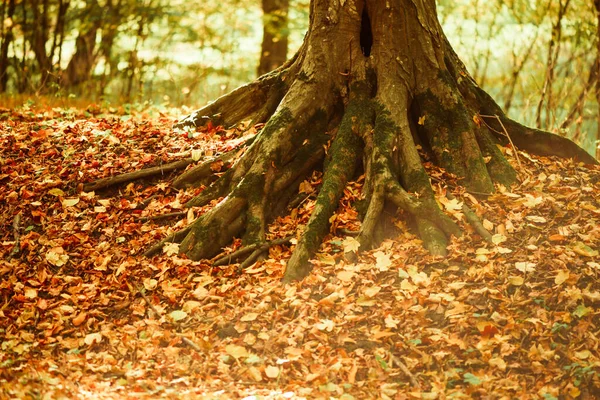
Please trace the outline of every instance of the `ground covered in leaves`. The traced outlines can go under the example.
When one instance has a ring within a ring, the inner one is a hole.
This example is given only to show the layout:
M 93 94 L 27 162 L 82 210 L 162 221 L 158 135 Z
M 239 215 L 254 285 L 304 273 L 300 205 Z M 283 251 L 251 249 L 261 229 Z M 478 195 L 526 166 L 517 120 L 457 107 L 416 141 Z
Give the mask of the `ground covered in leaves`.
M 359 225 L 352 203 L 360 197 L 361 179 L 349 184 L 332 223 L 332 232 L 316 258 L 313 273 L 304 281 L 289 285 L 279 283 L 291 248 L 283 244 L 270 248 L 268 257 L 241 271 L 236 265 L 215 267 L 208 261 L 193 262 L 178 256 L 176 246 L 166 245 L 162 255 L 149 259 L 141 255 L 148 246 L 196 218 L 204 209 L 183 210 L 182 205 L 202 188 L 177 191 L 168 186 L 173 174 L 92 192 L 82 191 L 84 183 L 189 157 L 202 159 L 233 148 L 242 132 L 212 127 L 199 132 L 171 130 L 174 119 L 157 111 L 128 114 L 126 110 L 91 107 L 86 110 L 38 108 L 0 109 L 0 398 L 312 398 L 369 399 L 518 398 L 525 399 L 600 398 L 600 168 L 578 165 L 568 160 L 542 159 L 504 149 L 520 173 L 520 185 L 482 200 L 455 186 L 444 187 L 440 182 L 457 182 L 428 165 L 441 206 L 467 230 L 461 210 L 461 201 L 474 209 L 494 236 L 492 246 L 471 232 L 452 242 L 448 259 L 431 258 L 398 215 L 396 222 L 401 234 L 350 263 L 342 255 L 357 245 L 351 234 Z M 299 188 L 307 195 L 299 207 L 270 225 L 269 240 L 297 234 L 296 229 L 307 222 L 321 176 L 316 173 Z M 212 171 L 218 174 L 223 166 L 216 162 Z M 238 240 L 227 251 L 240 247 Z

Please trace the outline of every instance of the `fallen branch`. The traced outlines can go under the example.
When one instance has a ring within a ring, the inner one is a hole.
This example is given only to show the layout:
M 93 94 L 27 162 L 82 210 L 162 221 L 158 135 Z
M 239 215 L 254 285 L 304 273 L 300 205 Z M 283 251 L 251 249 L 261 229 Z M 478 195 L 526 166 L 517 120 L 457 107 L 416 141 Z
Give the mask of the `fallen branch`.
M 141 222 L 145 222 L 153 220 L 157 220 L 169 218 L 174 217 L 180 217 L 186 215 L 187 215 L 187 211 L 182 211 L 178 212 L 175 212 L 157 215 L 151 216 L 140 217 L 138 218 Z
M 88 184 L 84 184 L 83 191 L 88 192 L 97 190 L 116 185 L 140 179 L 154 176 L 167 173 L 178 170 L 184 169 L 195 161 L 191 158 L 188 158 L 167 164 L 144 169 L 111 177 L 103 178 Z
M 392 353 L 390 351 L 390 356 L 392 360 L 409 379 L 413 387 L 420 390 L 421 388 L 420 384 L 414 375 L 402 361 Z

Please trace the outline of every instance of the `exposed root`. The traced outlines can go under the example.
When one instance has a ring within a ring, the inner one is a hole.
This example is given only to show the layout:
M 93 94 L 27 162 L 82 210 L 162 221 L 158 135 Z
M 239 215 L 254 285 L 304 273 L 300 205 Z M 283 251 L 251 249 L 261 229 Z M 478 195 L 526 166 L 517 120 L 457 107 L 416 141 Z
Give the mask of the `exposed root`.
M 282 78 L 286 75 L 282 70 L 276 70 L 247 85 L 242 86 L 227 94 L 217 99 L 213 102 L 187 116 L 174 125 L 175 128 L 191 127 L 195 128 L 204 126 L 210 121 L 215 125 L 222 125 L 228 127 L 233 126 L 247 119 L 253 119 L 254 123 L 264 122 L 270 117 L 269 108 L 265 108 L 264 105 L 274 101 L 273 96 L 278 96 L 280 101 L 285 93 L 286 88 Z
M 466 204 L 463 200 L 462 211 L 466 219 L 476 232 L 488 243 L 493 243 L 492 239 L 492 235 L 483 225 L 482 221 L 472 209 L 466 205 Z M 450 193 L 446 193 L 446 197 L 451 200 L 456 198 Z
M 285 282 L 303 278 L 311 271 L 310 261 L 330 229 L 330 218 L 336 210 L 346 184 L 361 167 L 365 175 L 363 194 L 367 208 L 357 237 L 363 250 L 376 244 L 389 208 L 397 208 L 413 219 L 425 247 L 434 255 L 446 255 L 449 238 L 461 235 L 461 229 L 438 205 L 416 143 L 422 147 L 425 157 L 455 176 L 472 192 L 486 195 L 494 192 L 496 182 L 510 188 L 517 175 L 498 147 L 506 138 L 497 132 L 503 123 L 515 145 L 538 154 L 572 156 L 591 164 L 597 161 L 571 142 L 558 136 L 524 127 L 507 118 L 489 96 L 474 83 L 434 22 L 426 24 L 440 34 L 425 29 L 420 19 L 429 8 L 420 5 L 389 11 L 382 0 L 374 7 L 381 12 L 370 13 L 373 40 L 367 49 L 332 47 L 327 44 L 336 32 L 343 37 L 353 35 L 351 43 L 359 43 L 362 8 L 367 3 L 357 2 L 358 9 L 335 7 L 320 15 L 318 6 L 310 21 L 321 19 L 331 21 L 322 29 L 309 31 L 305 43 L 294 59 L 278 70 L 221 98 L 180 122 L 177 126 L 201 126 L 209 119 L 215 124 L 230 126 L 248 118 L 266 124 L 254 141 L 225 173 L 185 206 L 203 206 L 216 199 L 223 199 L 186 228 L 169 236 L 146 252 L 154 255 L 167 242 L 180 242 L 180 253 L 194 260 L 211 259 L 235 237 L 242 237 L 243 248 L 213 260 L 213 266 L 242 260 L 241 270 L 259 260 L 274 242 L 266 242 L 266 225 L 291 204 L 295 207 L 299 183 L 323 164 L 323 178 L 312 213 L 287 265 L 283 278 Z M 463 203 L 463 211 L 467 221 L 484 240 L 491 242 L 492 237 L 472 210 Z M 190 171 L 176 182 L 177 188 L 195 184 L 206 175 L 208 163 Z M 407 37 L 428 37 L 420 42 L 389 34 L 404 31 Z M 498 120 L 482 124 L 481 113 L 498 116 Z M 222 161 L 229 163 L 235 156 L 224 155 Z M 328 138 L 331 144 L 325 156 Z
M 366 82 L 360 82 L 353 85 L 349 103 L 335 138 L 330 149 L 330 156 L 324 167 L 323 185 L 317 197 L 316 204 L 305 231 L 293 252 L 286 269 L 283 280 L 287 282 L 305 277 L 312 268 L 308 262 L 315 253 L 329 229 L 329 219 L 337 208 L 339 200 L 347 182 L 354 173 L 360 149 L 360 134 L 367 128 L 371 115 L 371 108 L 368 98 L 369 88 Z
M 232 196 L 226 198 L 216 206 L 200 217 L 189 226 L 189 231 L 185 237 L 181 242 L 180 249 L 180 254 L 185 254 L 192 260 L 208 259 L 219 253 L 224 246 L 230 242 L 232 238 L 240 233 L 244 227 L 246 216 L 244 210 L 247 202 L 245 198 Z
M 151 257 L 160 253 L 166 243 L 177 243 L 181 242 L 191 230 L 191 225 L 172 233 L 163 239 L 156 243 L 144 252 L 144 256 Z
M 241 247 L 241 248 L 229 254 L 220 255 L 212 261 L 212 266 L 219 266 L 226 265 L 243 260 L 247 260 L 251 258 L 252 254 L 257 252 L 262 253 L 266 251 L 271 247 L 289 243 L 293 236 L 289 236 L 287 237 L 281 238 L 266 242 L 260 243 L 254 243 L 250 245 Z M 248 257 L 249 253 L 250 257 Z
M 224 169 L 228 169 L 233 161 L 239 156 L 241 149 L 251 145 L 255 137 L 251 137 L 244 142 L 241 146 L 231 151 L 222 154 L 218 156 L 209 158 L 201 163 L 178 176 L 173 182 L 171 186 L 178 189 L 182 189 L 190 187 L 197 187 L 205 183 L 207 179 L 213 176 L 215 172 Z
M 181 160 L 162 165 L 147 168 L 137 171 L 122 174 L 111 177 L 103 178 L 87 184 L 83 185 L 83 191 L 88 192 L 106 188 L 137 180 L 156 176 L 160 175 L 163 176 L 168 173 L 184 169 L 197 161 L 190 157 Z M 204 161 L 203 162 L 180 175 L 173 181 L 172 186 L 179 189 L 201 185 L 215 173 L 214 166 L 221 163 L 227 168 L 240 152 L 236 149 Z M 250 145 L 254 139 L 254 136 L 244 142 L 241 147 Z

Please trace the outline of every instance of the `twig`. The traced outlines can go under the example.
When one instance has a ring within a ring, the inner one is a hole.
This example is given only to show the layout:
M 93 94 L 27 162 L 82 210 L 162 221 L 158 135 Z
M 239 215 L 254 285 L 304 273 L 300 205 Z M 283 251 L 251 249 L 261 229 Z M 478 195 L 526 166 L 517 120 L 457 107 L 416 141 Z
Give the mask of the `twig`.
M 138 204 L 136 208 L 138 210 L 142 210 L 146 208 L 153 200 L 159 196 L 158 193 L 147 198 Z
M 20 249 L 20 227 L 21 215 L 22 214 L 18 213 L 14 216 L 12 227 L 13 227 L 13 231 L 14 239 L 15 243 L 8 257 L 9 261 L 11 259 L 19 253 Z
M 402 361 L 392 353 L 390 351 L 390 356 L 392 360 L 409 379 L 411 383 L 414 388 L 421 389 L 420 383 L 418 381 L 414 375 Z
M 142 297 L 151 310 L 154 312 L 159 319 L 164 315 L 156 309 L 149 299 L 137 284 L 133 286 Z M 182 333 L 174 332 L 184 343 L 196 351 L 200 353 L 202 352 L 202 349 L 195 343 L 186 337 Z
M 518 152 L 510 136 L 501 119 L 498 115 L 481 115 L 480 113 L 480 117 L 487 118 L 496 118 L 500 125 L 503 130 L 505 136 L 506 136 L 510 143 L 516 158 L 520 170 L 522 170 L 522 167 L 519 156 L 518 157 Z M 485 125 L 489 127 L 487 124 Z

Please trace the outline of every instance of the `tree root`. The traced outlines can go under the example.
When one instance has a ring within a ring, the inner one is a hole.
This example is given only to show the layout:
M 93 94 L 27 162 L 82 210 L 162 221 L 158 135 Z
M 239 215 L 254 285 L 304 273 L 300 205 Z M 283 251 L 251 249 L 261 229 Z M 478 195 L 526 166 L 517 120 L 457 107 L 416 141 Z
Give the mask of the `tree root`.
M 237 250 L 229 254 L 220 255 L 212 260 L 212 266 L 218 266 L 226 265 L 243 260 L 246 262 L 249 260 L 254 260 L 261 254 L 266 251 L 271 247 L 278 245 L 286 244 L 290 242 L 293 236 L 288 236 L 283 238 L 275 239 L 271 241 L 260 243 L 254 243 L 247 246 L 244 246 Z
M 463 234 L 458 224 L 440 209 L 417 146 L 418 142 L 426 156 L 462 182 L 468 191 L 487 195 L 494 192 L 496 183 L 509 187 L 518 177 L 496 144 L 507 142 L 504 134 L 497 134 L 503 123 L 514 144 L 538 154 L 559 154 L 596 164 L 594 159 L 574 144 L 559 136 L 524 127 L 507 118 L 489 96 L 476 85 L 443 36 L 427 31 L 421 23 L 398 25 L 401 18 L 392 18 L 394 11 L 372 14 L 372 35 L 383 40 L 373 41 L 369 58 L 357 46 L 346 49 L 322 45 L 330 38 L 329 29 L 358 35 L 359 15 L 347 7 L 338 9 L 343 18 L 334 13 L 311 18 L 331 18 L 331 25 L 317 32 L 309 30 L 305 43 L 294 59 L 280 69 L 230 93 L 181 121 L 177 126 L 200 126 L 210 119 L 216 124 L 233 125 L 246 118 L 267 122 L 256 139 L 223 175 L 185 206 L 203 206 L 216 199 L 222 200 L 187 227 L 163 240 L 146 252 L 155 255 L 166 242 L 180 242 L 179 252 L 193 260 L 210 259 L 235 237 L 242 237 L 243 247 L 234 253 L 213 259 L 214 266 L 245 258 L 239 268 L 250 266 L 273 244 L 265 240 L 266 224 L 293 202 L 299 185 L 314 169 L 322 165 L 323 177 L 310 218 L 293 251 L 283 276 L 284 283 L 303 278 L 311 271 L 310 260 L 330 230 L 330 218 L 336 210 L 346 184 L 359 170 L 365 174 L 363 193 L 367 208 L 357 237 L 362 250 L 375 246 L 389 207 L 402 210 L 413 219 L 425 247 L 434 255 L 446 256 L 449 238 Z M 463 203 L 465 219 L 484 240 L 491 242 L 492 237 L 472 210 Z M 389 31 L 405 32 L 408 37 L 428 36 L 429 40 L 397 42 L 399 35 L 389 35 Z M 423 8 L 415 5 L 404 11 L 412 14 L 403 21 L 418 21 Z M 202 174 L 199 167 L 185 180 L 185 185 L 196 183 Z M 497 115 L 499 120 L 482 122 L 480 114 Z M 410 64 L 412 59 L 419 59 L 421 64 Z M 403 49 L 399 54 L 390 48 Z
M 464 200 L 462 206 L 462 211 L 467 221 L 480 236 L 488 243 L 493 244 L 492 235 L 483 225 L 482 221 L 472 209 L 465 204 Z M 446 193 L 446 197 L 451 200 L 457 199 L 450 193 Z

